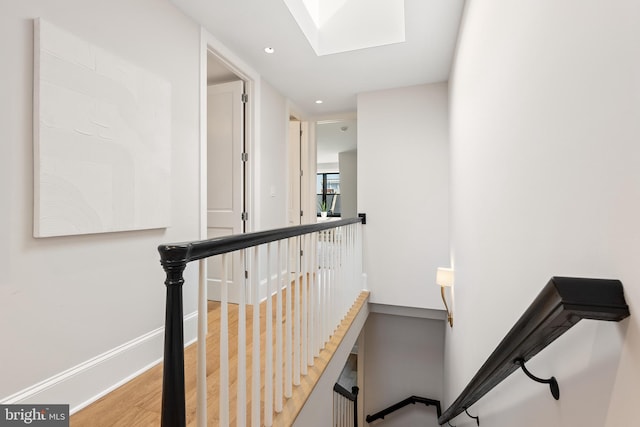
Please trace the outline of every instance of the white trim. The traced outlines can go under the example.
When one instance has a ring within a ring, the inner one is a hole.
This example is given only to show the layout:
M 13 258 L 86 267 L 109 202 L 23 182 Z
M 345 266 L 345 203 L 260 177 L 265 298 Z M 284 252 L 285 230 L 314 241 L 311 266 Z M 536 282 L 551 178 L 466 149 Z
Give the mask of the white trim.
M 70 413 L 75 413 L 156 365 L 162 360 L 163 350 L 164 327 L 160 327 L 128 342 L 103 353 L 97 356 L 5 398 L 0 400 L 0 404 L 35 403 L 51 403 L 70 404 Z M 196 340 L 197 311 L 184 316 L 185 347 Z M 60 401 L 62 395 L 66 401 Z
M 285 127 L 289 129 L 289 123 L 292 116 L 301 123 L 301 129 L 303 133 L 300 150 L 300 167 L 303 172 L 303 176 L 300 180 L 300 208 L 304 213 L 301 224 L 310 224 L 316 222 L 316 200 L 315 196 L 316 190 L 317 160 L 316 127 L 316 122 L 309 119 L 307 114 L 303 113 L 301 109 L 291 100 L 287 98 L 286 103 Z M 290 183 L 291 173 L 287 173 L 287 204 L 292 196 L 289 191 L 291 187 Z M 289 157 L 290 152 L 287 149 L 287 164 L 290 169 L 292 160 Z

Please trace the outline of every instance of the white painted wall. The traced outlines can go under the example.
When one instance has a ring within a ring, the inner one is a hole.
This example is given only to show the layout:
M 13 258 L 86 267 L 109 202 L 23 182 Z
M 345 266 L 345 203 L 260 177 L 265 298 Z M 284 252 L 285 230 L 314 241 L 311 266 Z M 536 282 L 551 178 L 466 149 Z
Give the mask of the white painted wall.
M 259 196 L 259 205 L 254 207 L 253 214 L 258 216 L 256 223 L 257 227 L 256 231 L 287 227 L 288 144 L 288 127 L 287 100 L 267 82 L 261 79 L 261 103 L 260 148 L 258 156 L 259 165 L 256 183 Z M 260 291 L 260 300 L 265 299 L 268 293 L 267 284 L 267 250 L 264 245 L 260 251 Z M 277 269 L 275 244 L 272 250 L 271 271 L 273 277 Z
M 623 282 L 632 317 L 620 323 L 583 321 L 532 360 L 528 369 L 542 377 L 555 375 L 560 385 L 561 401 L 553 401 L 547 387 L 532 382 L 518 371 L 469 410 L 480 414 L 482 426 L 559 426 L 604 427 L 638 424 L 635 403 L 640 392 L 640 334 L 637 308 L 640 303 L 640 273 L 637 260 L 640 247 L 640 144 L 640 53 L 637 42 L 640 38 L 640 3 L 620 0 L 603 3 L 595 0 L 572 0 L 565 2 L 526 0 L 515 3 L 498 0 L 486 2 L 468 2 L 451 82 L 452 245 L 456 274 L 456 324 L 447 336 L 446 398 L 451 403 L 552 275 L 615 278 Z M 476 425 L 464 415 L 451 422 L 459 426 Z
M 367 224 L 364 229 L 364 269 L 367 273 L 372 303 L 428 308 L 442 308 L 439 290 L 435 284 L 435 273 L 438 266 L 447 266 L 449 262 L 449 237 L 448 212 L 449 198 L 448 92 L 446 84 L 434 84 L 387 90 L 358 95 L 358 210 L 367 214 Z
M 96 1 L 62 0 L 53 5 L 43 0 L 0 4 L 0 23 L 4 36 L 0 41 L 7 66 L 0 71 L 2 91 L 10 101 L 0 105 L 1 127 L 0 185 L 4 202 L 0 204 L 0 267 L 3 272 L 0 282 L 0 333 L 9 350 L 3 351 L 0 366 L 0 402 L 32 401 L 71 404 L 72 411 L 160 359 L 162 355 L 165 296 L 164 277 L 156 248 L 160 243 L 193 240 L 199 237 L 199 112 L 200 28 L 169 3 L 144 0 L 101 2 Z M 172 150 L 171 225 L 168 229 L 42 239 L 32 239 L 33 168 L 32 139 L 33 19 L 39 16 L 169 81 L 172 86 Z M 266 82 L 259 82 L 260 114 L 256 114 L 260 146 L 254 147 L 255 187 L 253 192 L 259 204 L 255 211 L 255 227 L 262 229 L 284 226 L 286 217 L 286 100 Z M 197 279 L 197 264 L 187 268 L 185 291 L 186 340 L 195 339 Z
M 352 150 L 339 153 L 340 188 L 342 205 L 341 208 L 343 218 L 351 218 L 357 216 L 357 150 Z
M 375 313 L 371 313 L 365 326 L 364 371 L 364 405 L 365 415 L 371 415 L 412 396 L 441 400 L 443 388 L 444 342 L 444 322 L 439 320 Z M 388 427 L 422 426 L 429 427 L 438 427 L 436 407 L 420 404 L 410 405 L 387 416 L 383 421 L 375 422 Z
M 91 396 L 161 357 L 165 298 L 164 276 L 156 248 L 159 243 L 196 239 L 198 235 L 199 155 L 198 128 L 199 28 L 168 3 L 149 0 L 119 0 L 109 1 L 61 0 L 54 3 L 44 0 L 32 0 L 25 2 L 1 2 L 0 7 L 1 49 L 3 56 L 0 85 L 4 101 L 0 106 L 0 151 L 0 191 L 2 195 L 0 225 L 2 246 L 0 260 L 0 335 L 3 341 L 0 369 L 0 400 L 71 368 L 78 368 L 72 381 L 82 378 L 81 383 L 57 393 L 56 387 L 31 399 L 53 403 L 70 403 L 72 408 Z M 172 175 L 171 184 L 171 226 L 166 229 L 38 239 L 32 238 L 33 178 L 32 120 L 33 48 L 33 20 L 40 17 L 168 81 L 172 85 L 171 106 Z M 186 275 L 189 285 L 185 287 L 185 315 L 196 309 L 196 269 L 189 268 Z M 105 352 L 114 357 L 104 361 L 90 360 Z M 132 346 L 117 352 L 116 348 L 126 343 Z M 187 331 L 187 338 L 193 338 L 193 331 Z
M 257 182 L 260 187 L 260 229 L 278 228 L 286 226 L 287 210 L 287 174 L 288 168 L 287 159 L 288 117 L 286 113 L 286 99 L 264 80 L 261 80 L 261 122 L 260 177 Z

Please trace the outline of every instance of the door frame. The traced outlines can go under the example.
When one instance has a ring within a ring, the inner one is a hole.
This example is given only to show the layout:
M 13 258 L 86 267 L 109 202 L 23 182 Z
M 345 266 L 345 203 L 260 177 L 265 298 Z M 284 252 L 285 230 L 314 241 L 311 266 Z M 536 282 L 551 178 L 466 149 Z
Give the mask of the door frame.
M 207 55 L 209 51 L 224 65 L 245 82 L 245 92 L 248 96 L 248 101 L 245 106 L 245 149 L 249 156 L 249 160 L 246 165 L 245 198 L 245 209 L 248 213 L 248 219 L 245 223 L 245 232 L 253 231 L 259 228 L 260 220 L 259 204 L 255 202 L 259 196 L 259 189 L 255 181 L 259 173 L 259 142 L 260 136 L 256 129 L 260 119 L 260 75 L 245 63 L 205 29 L 201 26 L 200 67 L 200 121 L 199 125 L 200 141 L 200 164 L 199 239 L 207 239 L 207 112 L 206 108 L 207 100 Z
M 286 111 L 287 130 L 291 116 L 301 122 L 301 127 L 303 134 L 300 155 L 300 166 L 304 173 L 300 180 L 300 202 L 301 208 L 304 214 L 301 220 L 301 224 L 311 224 L 316 222 L 315 185 L 316 182 L 315 177 L 317 169 L 316 158 L 316 141 L 315 126 L 316 122 L 300 112 L 300 109 L 287 99 Z M 290 188 L 290 183 L 287 182 L 287 192 Z M 289 203 L 290 194 L 287 194 L 287 203 Z M 287 176 L 287 181 L 290 179 L 290 172 Z M 289 158 L 286 163 L 290 166 Z M 291 150 L 287 150 L 288 156 Z

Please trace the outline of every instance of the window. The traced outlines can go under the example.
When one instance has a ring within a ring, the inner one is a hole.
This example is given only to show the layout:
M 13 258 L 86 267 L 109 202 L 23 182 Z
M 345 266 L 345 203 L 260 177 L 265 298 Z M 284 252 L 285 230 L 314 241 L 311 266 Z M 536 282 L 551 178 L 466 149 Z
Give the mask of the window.
M 326 205 L 327 215 L 331 217 L 341 217 L 340 182 L 340 177 L 339 173 L 317 173 L 317 216 L 320 216 L 321 208 L 323 201 Z

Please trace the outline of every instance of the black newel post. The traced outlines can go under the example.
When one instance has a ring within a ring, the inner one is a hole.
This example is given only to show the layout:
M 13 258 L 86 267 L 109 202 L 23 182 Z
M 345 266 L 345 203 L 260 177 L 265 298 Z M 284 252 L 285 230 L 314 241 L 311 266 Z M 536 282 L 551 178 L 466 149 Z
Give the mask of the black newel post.
M 165 283 L 167 289 L 164 352 L 162 403 L 161 427 L 186 427 L 185 404 L 184 351 L 182 286 L 184 282 L 183 273 L 187 262 L 174 262 L 162 260 L 162 264 L 167 276 Z
M 353 413 L 354 419 L 354 427 L 358 427 L 358 397 L 359 389 L 356 385 L 352 387 L 352 392 L 354 399 L 354 409 Z

